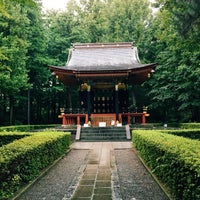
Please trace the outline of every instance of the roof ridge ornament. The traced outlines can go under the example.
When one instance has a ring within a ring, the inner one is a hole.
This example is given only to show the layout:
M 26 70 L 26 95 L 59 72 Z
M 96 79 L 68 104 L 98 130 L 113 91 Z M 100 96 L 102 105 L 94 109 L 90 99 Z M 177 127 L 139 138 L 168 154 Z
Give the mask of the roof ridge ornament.
M 101 47 L 108 48 L 123 47 L 134 47 L 134 46 L 133 42 L 116 42 L 112 43 L 74 43 L 73 46 L 74 49 L 89 48 L 103 48 Z

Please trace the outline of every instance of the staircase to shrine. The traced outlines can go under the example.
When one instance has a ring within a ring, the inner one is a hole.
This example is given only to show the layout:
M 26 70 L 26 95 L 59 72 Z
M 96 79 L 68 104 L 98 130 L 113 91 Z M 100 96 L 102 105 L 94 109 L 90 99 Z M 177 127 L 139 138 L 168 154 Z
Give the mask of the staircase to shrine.
M 78 138 L 82 141 L 121 141 L 130 140 L 130 131 L 126 128 L 128 127 L 123 126 L 121 127 L 82 127 L 80 131 L 80 138 Z

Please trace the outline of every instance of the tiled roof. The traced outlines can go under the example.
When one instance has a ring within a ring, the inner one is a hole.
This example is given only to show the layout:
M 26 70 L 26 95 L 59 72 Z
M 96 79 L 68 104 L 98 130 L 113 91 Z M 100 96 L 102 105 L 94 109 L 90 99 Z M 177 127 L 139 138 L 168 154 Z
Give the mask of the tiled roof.
M 72 49 L 70 49 L 70 51 L 67 63 L 65 67 L 65 68 L 69 70 L 80 71 L 107 71 L 124 70 L 144 67 L 145 65 L 141 64 L 138 55 L 137 47 L 134 47 L 132 43 L 128 42 L 123 42 L 125 43 L 98 43 L 94 44 L 90 43 L 86 44 L 74 44 Z
M 128 42 L 122 43 L 98 43 L 78 44 L 74 44 L 69 53 L 68 60 L 66 66 L 61 67 L 57 66 L 49 66 L 50 70 L 66 85 L 73 85 L 81 83 L 89 80 L 96 83 L 105 82 L 122 81 L 126 82 L 130 84 L 140 84 L 144 82 L 150 75 L 154 70 L 157 64 L 155 63 L 145 64 L 141 64 L 138 56 L 138 52 L 136 47 L 134 47 L 132 43 Z

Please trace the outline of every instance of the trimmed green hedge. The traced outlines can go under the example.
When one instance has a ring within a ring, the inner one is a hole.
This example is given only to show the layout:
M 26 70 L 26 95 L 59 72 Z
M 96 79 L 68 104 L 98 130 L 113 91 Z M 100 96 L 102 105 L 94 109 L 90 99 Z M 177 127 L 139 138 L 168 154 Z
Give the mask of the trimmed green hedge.
M 8 199 L 20 188 L 31 180 L 35 178 L 41 171 L 62 155 L 66 153 L 66 151 L 70 144 L 70 133 L 58 132 L 38 132 L 32 134 L 28 137 L 23 138 L 15 141 L 7 145 L 2 146 L 0 149 L 0 199 Z
M 6 126 L 0 127 L 0 131 L 23 131 L 21 132 L 25 131 L 28 131 L 37 129 L 41 129 L 50 128 L 58 126 L 57 124 L 51 124 L 49 125 L 26 125 L 10 126 Z
M 180 199 L 184 200 L 188 199 L 193 200 L 200 199 L 200 141 L 192 140 L 185 138 L 167 134 L 161 131 L 151 130 L 146 131 L 144 130 L 133 130 L 132 138 L 133 144 L 139 152 L 139 153 L 146 163 L 151 169 L 152 171 L 161 181 L 168 188 L 174 199 Z
M 179 127 L 183 129 L 200 129 L 200 123 L 180 123 L 180 126 Z
M 169 123 L 167 124 L 169 128 L 170 127 L 171 127 L 183 129 L 200 129 L 200 123 Z
M 31 134 L 32 133 L 16 132 L 11 132 L 3 131 L 1 132 L 0 133 L 0 147 L 4 145 L 6 145 L 13 142 L 14 140 L 18 140 L 23 138 L 27 136 L 30 136 Z
M 165 131 L 166 133 L 170 134 L 184 137 L 197 140 L 200 140 L 200 129 L 190 129 L 182 130 L 181 128 L 181 130 Z
M 16 134 L 12 134 L 14 135 L 8 134 L 1 134 L 0 132 L 0 147 L 4 145 L 6 145 L 13 142 L 14 140 L 18 140 L 28 135 Z
M 163 126 L 166 124 L 162 123 L 148 123 L 144 124 L 133 124 L 130 126 L 132 130 L 133 129 L 145 129 L 152 130 L 150 129 L 157 130 L 167 130 L 174 129 L 172 130 L 183 129 L 191 129 L 189 130 L 195 129 L 200 130 L 200 123 L 166 123 L 167 125 L 167 127 Z

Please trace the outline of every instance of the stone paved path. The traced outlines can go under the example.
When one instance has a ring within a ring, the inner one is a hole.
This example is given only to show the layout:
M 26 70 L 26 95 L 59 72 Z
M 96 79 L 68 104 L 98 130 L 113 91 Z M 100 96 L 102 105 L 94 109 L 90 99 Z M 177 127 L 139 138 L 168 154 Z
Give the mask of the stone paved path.
M 34 184 L 20 196 L 16 199 L 25 200 L 76 200 L 80 199 L 91 200 L 148 200 L 163 200 L 168 199 L 164 193 L 149 174 L 140 161 L 131 146 L 131 142 L 77 142 L 72 144 L 71 149 L 73 149 L 44 176 Z

